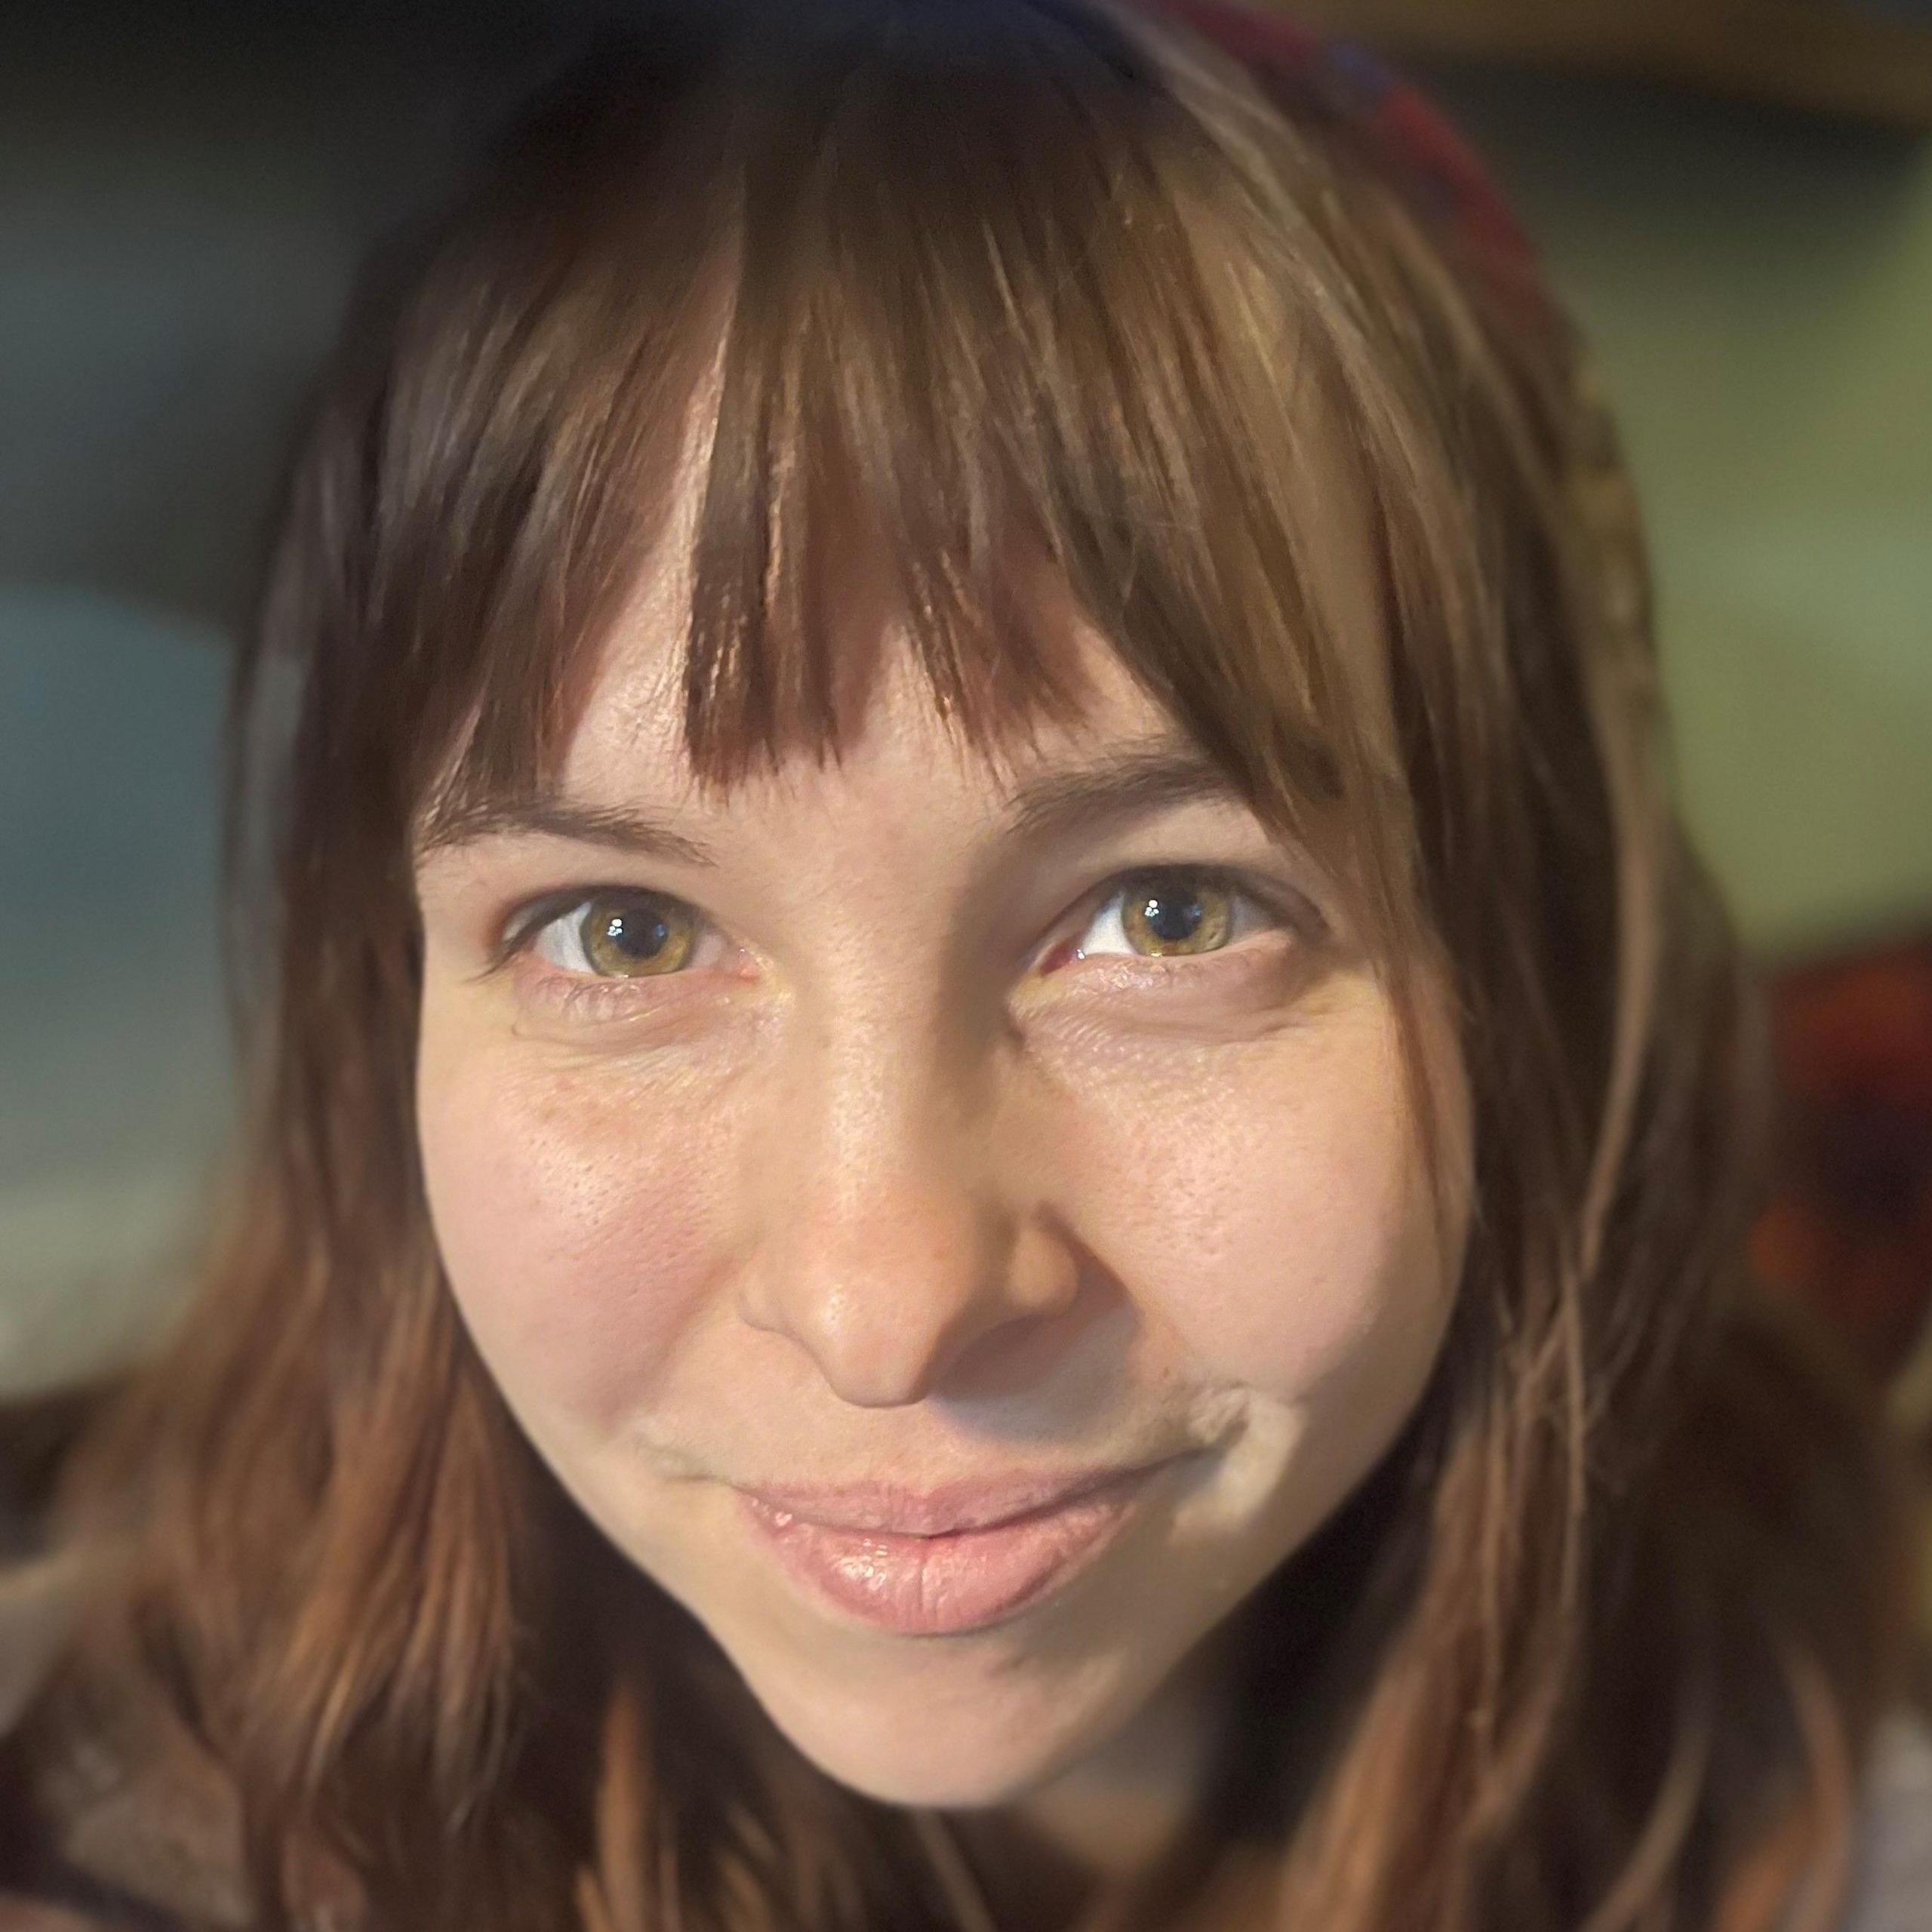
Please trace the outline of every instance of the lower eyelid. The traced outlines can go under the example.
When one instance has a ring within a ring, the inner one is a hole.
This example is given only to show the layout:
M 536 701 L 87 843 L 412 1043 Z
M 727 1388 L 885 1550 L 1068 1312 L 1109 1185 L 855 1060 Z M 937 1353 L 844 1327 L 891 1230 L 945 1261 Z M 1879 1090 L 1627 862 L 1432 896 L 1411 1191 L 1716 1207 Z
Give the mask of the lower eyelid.
M 1098 954 L 1072 961 L 1065 973 L 1047 975 L 1048 986 L 1057 985 L 1076 1006 L 1088 998 L 1130 1002 L 1140 997 L 1156 1004 L 1174 1000 L 1190 1011 L 1192 1001 L 1204 1000 L 1215 1006 L 1225 1001 L 1284 998 L 1309 955 L 1306 943 L 1284 928 L 1277 928 L 1255 938 L 1208 954 L 1165 957 L 1121 953 Z
M 509 960 L 517 999 L 568 1017 L 619 1017 L 666 1010 L 716 990 L 695 984 L 718 977 L 709 971 L 684 969 L 666 974 L 630 977 L 578 973 L 547 965 L 526 948 Z

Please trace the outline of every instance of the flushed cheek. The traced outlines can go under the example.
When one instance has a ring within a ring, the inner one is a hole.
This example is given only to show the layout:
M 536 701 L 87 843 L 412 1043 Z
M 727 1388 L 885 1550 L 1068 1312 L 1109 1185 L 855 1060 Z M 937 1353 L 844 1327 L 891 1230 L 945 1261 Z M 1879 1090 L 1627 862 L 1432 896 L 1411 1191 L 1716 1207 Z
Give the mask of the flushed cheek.
M 430 1210 L 450 1285 L 478 1347 L 528 1425 L 540 1429 L 546 1417 L 577 1438 L 604 1438 L 646 1404 L 675 1361 L 679 1339 L 703 1312 L 718 1262 L 722 1204 L 731 1169 L 724 1115 L 660 1073 L 649 1078 L 595 1063 L 568 1067 L 525 1049 L 438 1056 L 427 1037 L 419 1088 L 420 1127 Z

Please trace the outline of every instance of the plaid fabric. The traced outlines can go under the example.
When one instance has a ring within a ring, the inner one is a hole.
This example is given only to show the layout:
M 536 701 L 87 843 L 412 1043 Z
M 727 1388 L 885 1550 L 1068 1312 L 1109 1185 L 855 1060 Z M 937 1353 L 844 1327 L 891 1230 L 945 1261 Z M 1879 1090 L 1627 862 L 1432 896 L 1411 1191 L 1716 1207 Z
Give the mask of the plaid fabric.
M 1932 1426 L 1932 934 L 1783 971 L 1770 979 L 1771 1020 L 1781 1094 L 1777 1195 L 1757 1229 L 1753 1259 L 1767 1281 L 1827 1312 L 1879 1380 L 1898 1386 L 1915 1420 Z

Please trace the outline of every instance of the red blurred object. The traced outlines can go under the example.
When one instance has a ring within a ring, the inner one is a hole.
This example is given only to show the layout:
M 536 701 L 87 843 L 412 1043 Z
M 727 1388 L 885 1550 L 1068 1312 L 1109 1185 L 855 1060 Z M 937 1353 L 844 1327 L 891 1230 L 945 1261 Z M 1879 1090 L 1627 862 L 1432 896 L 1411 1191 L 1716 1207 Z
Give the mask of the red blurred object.
M 1823 1309 L 1881 1381 L 1894 1383 L 1927 1343 L 1932 1307 L 1932 935 L 1776 973 L 1769 984 L 1774 1043 L 1780 1088 L 1777 1193 L 1754 1234 L 1753 1258 L 1766 1281 Z

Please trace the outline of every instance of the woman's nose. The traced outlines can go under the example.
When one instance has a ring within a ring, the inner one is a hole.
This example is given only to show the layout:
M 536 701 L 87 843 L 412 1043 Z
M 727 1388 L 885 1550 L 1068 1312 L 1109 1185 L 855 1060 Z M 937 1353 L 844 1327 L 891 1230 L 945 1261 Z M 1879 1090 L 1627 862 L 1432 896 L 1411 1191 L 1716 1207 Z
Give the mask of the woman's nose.
M 801 1084 L 804 1092 L 773 1113 L 761 1155 L 767 1171 L 753 1181 L 763 1222 L 740 1281 L 740 1310 L 752 1327 L 786 1336 L 808 1352 L 835 1393 L 865 1407 L 907 1404 L 943 1390 L 991 1336 L 1042 1322 L 1068 1308 L 1079 1290 L 1078 1260 L 1046 1222 L 1002 1184 L 992 1121 L 964 1107 L 943 1078 L 902 1061 L 888 1067 L 852 1066 Z

